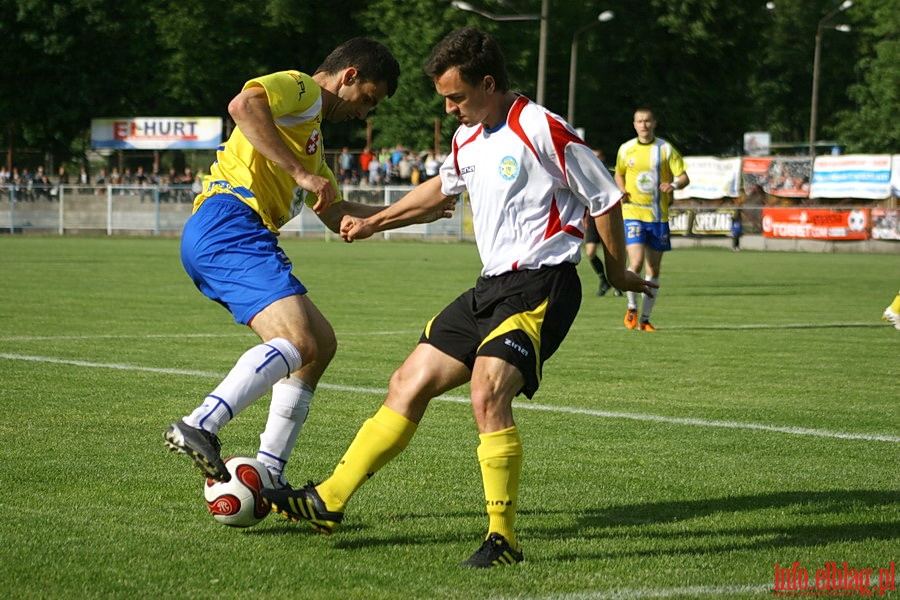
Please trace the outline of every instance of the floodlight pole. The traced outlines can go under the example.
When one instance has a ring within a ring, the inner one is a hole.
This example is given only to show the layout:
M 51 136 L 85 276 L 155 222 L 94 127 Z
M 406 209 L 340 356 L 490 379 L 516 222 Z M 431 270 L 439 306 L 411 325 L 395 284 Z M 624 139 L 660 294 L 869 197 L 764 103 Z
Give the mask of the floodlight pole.
M 573 36 L 571 47 L 569 73 L 568 92 L 567 115 L 567 120 L 574 128 L 575 108 L 575 97 L 577 77 L 577 69 L 578 39 L 580 34 L 590 28 L 613 19 L 615 15 L 613 11 L 608 10 L 599 14 L 596 20 L 576 30 Z
M 815 150 L 817 122 L 818 99 L 820 72 L 821 50 L 823 32 L 829 20 L 839 13 L 853 6 L 853 0 L 845 0 L 838 7 L 823 17 L 818 23 L 815 44 L 812 85 L 811 100 L 809 135 L 809 144 L 808 153 L 810 157 L 815 157 Z M 839 26 L 835 29 L 842 31 L 849 31 L 849 26 Z
M 536 103 L 543 105 L 545 93 L 546 63 L 549 10 L 549 0 L 542 0 L 541 14 L 499 15 L 480 9 L 467 2 L 455 0 L 450 4 L 455 8 L 465 11 L 472 12 L 490 20 L 499 21 L 529 21 L 540 20 L 540 28 L 537 85 L 536 90 Z

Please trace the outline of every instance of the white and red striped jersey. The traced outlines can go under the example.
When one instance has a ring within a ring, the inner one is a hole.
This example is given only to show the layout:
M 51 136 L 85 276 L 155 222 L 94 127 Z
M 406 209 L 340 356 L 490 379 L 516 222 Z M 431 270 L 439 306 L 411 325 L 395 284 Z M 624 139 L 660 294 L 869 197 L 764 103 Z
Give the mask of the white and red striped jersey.
M 482 125 L 460 126 L 453 135 L 452 150 L 440 170 L 443 194 L 454 195 L 468 190 L 472 208 L 477 247 L 483 264 L 482 276 L 492 276 L 515 270 L 534 269 L 566 262 L 579 263 L 580 247 L 584 236 L 582 220 L 586 207 L 593 216 L 605 213 L 619 201 L 621 193 L 610 174 L 603 164 L 563 119 L 520 95 L 508 113 L 506 123 L 489 130 Z

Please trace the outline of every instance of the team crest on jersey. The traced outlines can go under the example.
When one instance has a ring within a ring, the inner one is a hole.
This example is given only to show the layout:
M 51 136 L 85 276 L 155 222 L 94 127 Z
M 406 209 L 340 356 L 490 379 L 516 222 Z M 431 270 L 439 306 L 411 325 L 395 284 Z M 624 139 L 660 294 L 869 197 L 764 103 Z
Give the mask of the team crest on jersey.
M 318 129 L 314 129 L 310 135 L 306 143 L 306 153 L 309 155 L 314 155 L 318 150 L 321 138 L 320 133 Z
M 507 156 L 500 160 L 499 169 L 499 175 L 505 180 L 510 181 L 514 179 L 518 176 L 520 168 L 516 159 L 512 156 Z
M 635 178 L 635 183 L 637 188 L 641 193 L 648 194 L 652 194 L 657 186 L 657 180 L 655 174 L 649 171 L 641 171 Z

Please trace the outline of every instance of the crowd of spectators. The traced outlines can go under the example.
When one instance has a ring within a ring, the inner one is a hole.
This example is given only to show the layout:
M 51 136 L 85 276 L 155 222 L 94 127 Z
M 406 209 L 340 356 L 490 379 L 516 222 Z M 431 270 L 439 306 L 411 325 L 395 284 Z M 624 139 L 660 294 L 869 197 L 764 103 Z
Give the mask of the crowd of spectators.
M 0 168 L 0 197 L 14 197 L 17 202 L 58 201 L 60 187 L 82 194 L 106 195 L 110 185 L 115 195 L 138 195 L 144 200 L 150 198 L 150 189 L 158 191 L 161 202 L 191 202 L 201 188 L 204 173 L 187 168 L 180 172 L 173 168 L 165 172 L 149 171 L 142 166 L 132 168 L 100 168 L 92 174 L 82 167 L 77 175 L 70 176 L 65 166 L 59 167 L 55 175 L 49 175 L 41 165 L 33 170 L 14 167 L 9 169 L 4 166 Z M 341 185 L 355 185 L 363 187 L 394 185 L 416 185 L 436 175 L 445 156 L 431 151 L 411 151 L 398 144 L 392 151 L 383 146 L 377 153 L 366 147 L 360 152 L 351 152 L 348 146 L 336 157 L 335 173 Z
M 392 151 L 383 146 L 377 154 L 367 145 L 359 155 L 351 153 L 349 147 L 344 147 L 338 158 L 337 176 L 340 183 L 347 185 L 375 186 L 388 185 L 416 185 L 432 177 L 437 176 L 439 168 L 445 157 L 429 151 L 416 152 L 409 150 L 398 144 Z
M 140 195 L 142 201 L 149 198 L 150 188 L 158 189 L 160 201 L 191 202 L 202 186 L 203 171 L 195 173 L 189 167 L 180 172 L 173 168 L 164 173 L 148 172 L 141 165 L 135 169 L 125 168 L 120 172 L 117 167 L 101 168 L 92 177 L 83 166 L 77 176 L 70 177 L 65 166 L 61 166 L 54 177 L 48 176 L 41 165 L 34 170 L 0 167 L 0 195 L 6 196 L 12 194 L 18 202 L 53 201 L 58 199 L 61 187 L 85 194 L 105 195 L 109 186 L 113 186 L 113 193 L 119 195 Z

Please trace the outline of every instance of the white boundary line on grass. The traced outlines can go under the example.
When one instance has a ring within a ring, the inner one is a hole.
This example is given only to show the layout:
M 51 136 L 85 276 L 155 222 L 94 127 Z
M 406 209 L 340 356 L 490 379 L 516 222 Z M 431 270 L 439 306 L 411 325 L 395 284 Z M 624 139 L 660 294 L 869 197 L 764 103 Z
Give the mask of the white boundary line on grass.
M 773 588 L 772 584 L 761 584 L 757 585 L 690 586 L 674 588 L 655 588 L 587 591 L 564 594 L 556 594 L 545 596 L 527 596 L 525 600 L 639 600 L 657 598 L 719 596 L 723 594 L 766 593 L 771 594 Z
M 836 439 L 840 439 L 900 443 L 900 436 L 885 434 L 850 433 L 798 427 L 789 427 L 740 422 L 671 417 L 638 413 L 613 412 L 590 409 L 522 403 L 513 403 L 518 409 L 585 415 L 614 419 L 623 419 L 657 423 L 761 431 Z M 100 368 L 213 378 L 222 379 L 222 374 L 209 372 L 167 368 L 146 367 L 114 363 L 99 363 L 50 357 L 0 353 L 2 359 L 70 365 L 91 368 Z M 319 387 L 332 390 L 382 395 L 386 394 L 386 390 L 379 388 L 368 388 L 321 383 Z M 469 398 L 444 395 L 434 400 L 459 403 L 469 403 Z

